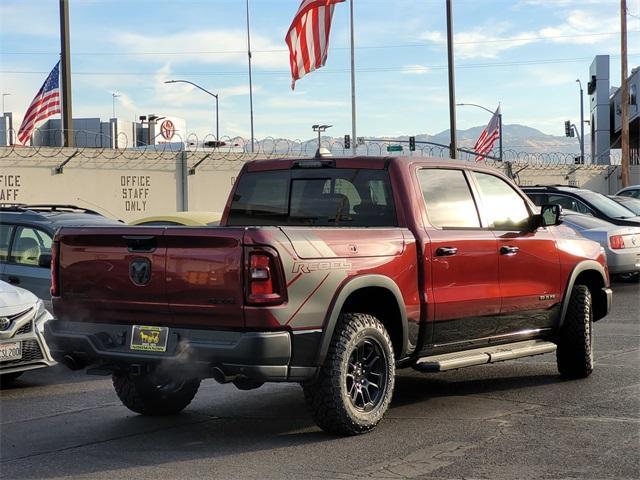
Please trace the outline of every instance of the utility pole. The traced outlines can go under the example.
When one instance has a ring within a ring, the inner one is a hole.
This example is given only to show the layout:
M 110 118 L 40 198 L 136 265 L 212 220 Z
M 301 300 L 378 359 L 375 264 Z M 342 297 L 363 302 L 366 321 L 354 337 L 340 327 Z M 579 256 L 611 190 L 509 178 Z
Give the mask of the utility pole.
M 621 182 L 623 188 L 629 186 L 629 163 L 630 157 L 629 134 L 629 96 L 627 66 L 627 23 L 626 19 L 627 13 L 626 0 L 621 0 L 621 9 L 620 13 L 621 19 L 621 93 L 620 97 L 621 107 L 621 148 L 622 152 L 621 165 Z
M 452 0 L 446 0 L 447 30 L 448 71 L 449 89 L 449 103 L 450 125 L 450 158 L 456 159 L 457 155 L 457 141 L 456 118 L 455 84 L 454 62 L 453 41 L 453 29 L 452 6 Z
M 250 114 L 251 145 L 251 152 L 254 153 L 254 122 L 253 103 L 252 80 L 252 67 L 251 62 L 252 56 L 251 52 L 250 35 L 249 5 L 249 0 L 246 0 L 246 12 L 247 34 L 248 63 L 249 83 Z
M 61 64 L 62 96 L 63 102 L 62 107 L 62 144 L 66 147 L 74 147 L 71 87 L 70 47 L 69 34 L 69 9 L 68 0 L 60 0 L 60 26 L 61 48 Z

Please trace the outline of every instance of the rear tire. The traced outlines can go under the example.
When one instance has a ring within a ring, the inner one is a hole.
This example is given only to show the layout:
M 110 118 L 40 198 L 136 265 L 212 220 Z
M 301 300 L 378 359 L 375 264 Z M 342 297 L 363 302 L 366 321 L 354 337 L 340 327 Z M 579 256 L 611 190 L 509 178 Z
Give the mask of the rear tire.
M 593 372 L 593 336 L 592 332 L 593 320 L 592 298 L 589 289 L 584 285 L 575 285 L 572 291 L 563 325 L 560 331 L 557 344 L 557 363 L 560 374 L 566 378 L 586 378 Z
M 303 385 L 305 399 L 315 422 L 325 431 L 342 435 L 356 435 L 372 430 L 379 422 L 388 408 L 393 394 L 395 375 L 394 353 L 390 338 L 382 323 L 376 318 L 370 315 L 355 313 L 349 313 L 340 315 L 324 364 L 321 368 L 317 378 L 312 382 Z
M 189 405 L 197 392 L 200 384 L 200 379 L 180 379 L 172 378 L 153 372 L 145 375 L 133 376 L 127 372 L 113 373 L 112 380 L 116 393 L 124 405 L 132 411 L 143 415 L 156 416 L 177 414 Z

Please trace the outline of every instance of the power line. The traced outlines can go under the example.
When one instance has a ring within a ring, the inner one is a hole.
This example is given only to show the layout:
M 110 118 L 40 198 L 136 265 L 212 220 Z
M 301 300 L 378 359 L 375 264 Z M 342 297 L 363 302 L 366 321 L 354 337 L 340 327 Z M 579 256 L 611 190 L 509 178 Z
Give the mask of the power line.
M 546 59 L 533 60 L 475 63 L 462 63 L 457 65 L 456 68 L 495 68 L 513 66 L 519 66 L 582 62 L 592 60 L 592 57 L 574 57 L 572 58 Z M 362 73 L 383 72 L 392 72 L 397 71 L 402 72 L 430 70 L 446 70 L 448 65 L 422 65 L 418 66 L 400 66 L 378 67 L 366 67 L 355 70 Z M 182 72 L 173 72 L 173 75 L 216 76 L 243 76 L 247 73 L 243 71 L 184 71 Z M 97 71 L 76 71 L 73 75 L 157 75 L 156 71 L 139 72 Z M 7 74 L 45 74 L 49 72 L 45 71 L 0 70 L 0 73 Z M 288 75 L 288 70 L 261 70 L 259 75 Z M 323 70 L 326 73 L 342 73 L 350 70 L 348 69 L 331 69 L 327 68 Z M 640 57 L 640 54 L 630 54 L 629 57 Z M 615 58 L 619 58 L 620 54 L 612 55 L 610 57 Z
M 71 56 L 164 56 L 187 55 L 232 54 L 244 54 L 247 52 L 240 50 L 206 50 L 202 51 L 138 52 L 75 52 Z M 525 42 L 539 40 L 549 40 L 567 38 L 577 38 L 599 36 L 610 36 L 619 35 L 621 32 L 600 32 L 596 33 L 560 35 L 517 37 L 509 37 L 486 40 L 462 41 L 455 42 L 456 45 L 469 45 L 499 43 L 512 43 Z M 354 47 L 359 50 L 378 49 L 385 49 L 427 47 L 441 44 L 443 42 L 437 41 L 423 42 L 414 43 L 360 46 Z M 3 51 L 0 55 L 58 55 L 58 52 L 35 52 Z M 281 49 L 262 49 L 252 50 L 252 53 L 274 53 L 289 52 L 285 47 Z M 331 50 L 348 50 L 350 47 L 333 46 Z M 640 33 L 640 30 L 630 30 L 629 33 Z

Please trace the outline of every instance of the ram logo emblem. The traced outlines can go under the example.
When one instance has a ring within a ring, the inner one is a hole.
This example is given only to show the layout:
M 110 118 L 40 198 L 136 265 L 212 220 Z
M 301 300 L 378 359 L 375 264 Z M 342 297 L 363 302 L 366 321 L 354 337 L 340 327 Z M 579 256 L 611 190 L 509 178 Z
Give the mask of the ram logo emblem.
M 133 260 L 130 264 L 129 271 L 130 278 L 132 282 L 136 285 L 141 286 L 147 285 L 151 278 L 151 263 L 149 259 L 145 258 L 138 258 Z

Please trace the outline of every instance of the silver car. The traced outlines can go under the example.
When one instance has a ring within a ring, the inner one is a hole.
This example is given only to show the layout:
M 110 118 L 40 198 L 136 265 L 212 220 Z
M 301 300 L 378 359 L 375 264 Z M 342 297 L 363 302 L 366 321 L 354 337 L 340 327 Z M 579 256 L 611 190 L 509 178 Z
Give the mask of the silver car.
M 626 274 L 637 275 L 640 270 L 640 227 L 621 226 L 610 223 L 592 216 L 565 211 L 562 216 L 563 224 L 575 230 L 583 236 L 599 243 L 605 249 L 609 271 L 613 275 Z
M 640 198 L 640 185 L 634 185 L 623 188 L 616 193 L 616 196 L 626 196 L 636 198 Z
M 0 379 L 3 383 L 13 381 L 25 371 L 51 366 L 56 363 L 52 358 L 43 336 L 44 324 L 52 318 L 51 314 L 45 309 L 43 302 L 32 293 L 24 289 L 0 281 Z

